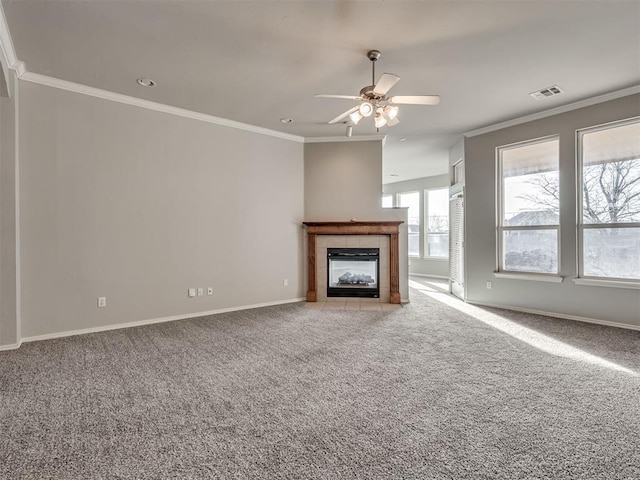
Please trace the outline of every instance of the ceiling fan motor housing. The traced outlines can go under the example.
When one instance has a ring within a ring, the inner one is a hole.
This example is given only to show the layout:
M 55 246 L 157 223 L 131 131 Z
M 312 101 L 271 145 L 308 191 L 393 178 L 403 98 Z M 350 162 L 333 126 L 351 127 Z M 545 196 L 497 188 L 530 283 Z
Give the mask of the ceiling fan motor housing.
M 377 61 L 380 57 L 381 56 L 381 52 L 377 50 L 371 50 L 367 53 L 367 57 L 373 62 Z
M 379 95 L 374 92 L 375 85 L 371 85 L 365 87 L 360 90 L 360 96 L 364 98 L 362 99 L 369 100 L 382 100 L 386 99 L 386 95 Z

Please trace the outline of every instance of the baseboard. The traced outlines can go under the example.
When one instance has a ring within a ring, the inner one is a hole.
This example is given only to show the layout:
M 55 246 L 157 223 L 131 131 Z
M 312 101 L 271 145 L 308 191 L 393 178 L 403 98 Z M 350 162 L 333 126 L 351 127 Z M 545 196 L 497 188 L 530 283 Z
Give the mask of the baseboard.
M 14 344 L 0 345 L 0 351 L 5 351 L 14 350 L 19 348 L 21 344 L 21 342 L 19 342 Z
M 535 314 L 539 315 L 559 318 L 600 325 L 627 329 L 640 331 L 640 325 L 633 325 L 609 321 L 559 313 L 510 306 L 483 302 L 467 301 L 466 303 L 472 304 L 478 306 L 482 306 L 501 309 L 518 312 Z
M 447 276 L 443 276 L 427 274 L 409 273 L 409 276 L 415 276 L 420 277 L 433 278 L 445 280 L 449 280 L 449 277 Z
M 39 341 L 100 332 L 141 326 L 200 317 L 237 311 L 301 302 L 305 300 L 303 297 L 292 299 L 262 303 L 207 311 L 144 320 L 131 322 L 108 325 L 88 328 L 40 335 L 22 338 L 16 346 L 11 348 L 6 348 L 7 350 L 18 348 L 22 343 Z M 0 346 L 0 350 L 4 348 Z

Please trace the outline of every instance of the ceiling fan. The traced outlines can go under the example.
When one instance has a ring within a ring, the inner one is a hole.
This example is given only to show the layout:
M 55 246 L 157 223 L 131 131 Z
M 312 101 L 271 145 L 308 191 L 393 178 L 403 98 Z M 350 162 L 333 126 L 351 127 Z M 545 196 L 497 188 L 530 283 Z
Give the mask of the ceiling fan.
M 399 123 L 397 116 L 399 111 L 398 105 L 406 104 L 411 105 L 436 105 L 440 103 L 440 97 L 436 95 L 387 96 L 388 91 L 401 79 L 396 74 L 384 73 L 376 84 L 375 79 L 375 64 L 382 54 L 376 50 L 371 50 L 366 54 L 372 65 L 372 84 L 361 89 L 359 96 L 323 94 L 316 94 L 315 97 L 324 98 L 334 98 L 355 100 L 361 103 L 334 118 L 327 123 L 332 124 L 337 123 L 348 117 L 355 126 L 364 117 L 374 116 L 374 122 L 377 129 L 386 125 L 393 126 Z

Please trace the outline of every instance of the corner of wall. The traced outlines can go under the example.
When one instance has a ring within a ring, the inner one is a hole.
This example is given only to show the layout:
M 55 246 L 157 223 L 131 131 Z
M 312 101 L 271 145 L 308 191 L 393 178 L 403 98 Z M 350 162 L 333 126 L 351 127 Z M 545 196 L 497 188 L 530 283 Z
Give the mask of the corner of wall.
M 0 346 L 5 346 L 16 349 L 20 341 L 20 308 L 19 275 L 20 268 L 19 253 L 19 227 L 18 216 L 19 212 L 18 185 L 18 104 L 16 73 L 9 69 L 8 74 L 9 82 L 8 86 L 10 95 L 0 97 L 0 261 Z

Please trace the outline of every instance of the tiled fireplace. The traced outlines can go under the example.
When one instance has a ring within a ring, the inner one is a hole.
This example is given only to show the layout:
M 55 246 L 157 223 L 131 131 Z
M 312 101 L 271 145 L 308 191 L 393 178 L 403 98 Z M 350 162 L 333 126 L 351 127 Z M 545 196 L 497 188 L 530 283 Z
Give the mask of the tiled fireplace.
M 398 235 L 401 221 L 384 221 L 380 222 L 304 222 L 307 228 L 308 287 L 307 302 L 325 301 L 334 297 L 340 298 L 352 296 L 387 303 L 400 304 L 399 280 Z M 356 256 L 351 259 L 347 258 L 341 270 L 333 273 L 329 267 L 328 252 L 332 255 L 343 252 L 347 255 Z M 373 255 L 373 251 L 377 253 L 375 268 L 371 263 L 373 258 L 362 258 L 366 255 Z M 374 283 L 377 291 L 375 295 L 369 292 Z M 352 289 L 354 293 L 349 293 L 347 289 Z

